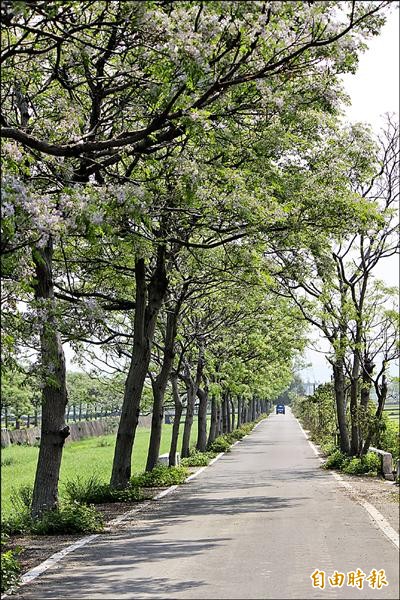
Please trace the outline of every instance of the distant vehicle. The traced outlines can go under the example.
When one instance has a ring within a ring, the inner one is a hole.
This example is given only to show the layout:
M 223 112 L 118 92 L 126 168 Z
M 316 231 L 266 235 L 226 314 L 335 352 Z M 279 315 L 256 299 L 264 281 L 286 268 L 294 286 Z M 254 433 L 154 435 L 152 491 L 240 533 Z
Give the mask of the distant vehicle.
M 283 404 L 280 404 L 276 405 L 276 414 L 285 414 L 285 405 Z

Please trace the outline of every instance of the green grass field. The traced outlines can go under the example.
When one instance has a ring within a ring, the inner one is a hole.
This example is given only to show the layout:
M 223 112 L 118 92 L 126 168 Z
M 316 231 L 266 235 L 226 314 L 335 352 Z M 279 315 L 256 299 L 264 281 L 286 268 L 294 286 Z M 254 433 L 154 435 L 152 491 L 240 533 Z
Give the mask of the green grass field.
M 85 478 L 96 473 L 103 481 L 108 482 L 110 477 L 115 443 L 115 434 L 105 436 L 89 438 L 66 445 L 63 454 L 60 479 L 60 493 L 63 497 L 63 483 L 78 476 Z M 10 498 L 13 488 L 17 488 L 22 485 L 33 485 L 39 448 L 30 446 L 10 446 L 1 450 L 1 508 L 3 516 L 10 512 L 11 506 Z M 150 429 L 140 428 L 136 433 L 132 461 L 132 473 L 142 472 L 145 468 L 150 434 Z M 160 454 L 168 452 L 172 433 L 172 425 L 163 425 L 163 430 Z M 197 438 L 197 421 L 192 426 L 191 442 L 193 446 Z M 181 424 L 178 451 L 180 451 L 183 426 Z
M 399 421 L 400 413 L 400 405 L 396 404 L 398 405 L 386 405 L 384 409 L 385 414 L 392 420 Z

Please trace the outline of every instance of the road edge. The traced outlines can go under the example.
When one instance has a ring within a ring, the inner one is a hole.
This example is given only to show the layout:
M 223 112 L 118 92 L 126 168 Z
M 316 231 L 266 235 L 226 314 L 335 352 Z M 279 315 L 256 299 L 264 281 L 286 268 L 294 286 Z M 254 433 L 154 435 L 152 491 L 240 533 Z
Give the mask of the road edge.
M 350 492 L 350 497 L 360 505 L 369 515 L 377 526 L 393 545 L 398 549 L 400 548 L 399 541 L 399 535 L 377 508 L 367 501 L 362 498 L 351 484 L 343 479 L 343 478 L 337 471 L 330 470 L 329 472 L 336 481 L 345 489 Z M 303 434 L 307 440 L 311 448 L 318 459 L 322 464 L 324 461 L 319 451 L 306 432 L 303 428 L 298 418 L 296 416 L 295 418 Z

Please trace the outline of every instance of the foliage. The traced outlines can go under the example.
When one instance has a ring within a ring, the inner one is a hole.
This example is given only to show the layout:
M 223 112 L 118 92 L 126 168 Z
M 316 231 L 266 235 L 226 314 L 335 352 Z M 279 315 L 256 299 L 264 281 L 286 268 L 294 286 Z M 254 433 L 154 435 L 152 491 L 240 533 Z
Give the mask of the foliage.
M 400 457 L 400 435 L 399 422 L 396 420 L 391 420 L 384 414 L 382 418 L 382 426 L 379 433 L 379 437 L 376 441 L 376 446 L 385 451 L 391 453 L 394 461 L 396 462 Z M 375 441 L 371 444 L 375 446 Z
M 200 452 L 196 450 L 192 450 L 189 457 L 181 459 L 181 465 L 187 467 L 196 467 L 207 466 L 212 459 L 215 458 L 216 454 L 215 452 Z
M 164 465 L 157 465 L 152 471 L 133 476 L 130 481 L 131 485 L 134 487 L 167 487 L 169 486 L 183 483 L 189 474 L 189 472 L 186 466 L 169 467 Z
M 209 445 L 208 450 L 215 453 L 228 452 L 230 451 L 230 446 L 232 445 L 232 441 L 228 440 L 226 436 L 226 435 L 219 435 L 221 436 L 217 436 L 215 440 Z
M 21 568 L 16 556 L 18 553 L 18 551 L 9 549 L 1 553 L 1 592 L 3 593 L 19 583 Z M 2 541 L 1 539 L 2 551 L 3 549 L 3 544 L 8 540 L 2 533 Z
M 294 413 L 302 422 L 305 428 L 310 432 L 312 439 L 318 443 L 322 443 L 326 444 L 332 441 L 333 436 L 336 432 L 336 421 L 333 384 L 326 383 L 319 386 L 312 396 L 296 397 L 293 402 L 293 409 Z
M 336 448 L 328 457 L 323 466 L 326 469 L 337 469 L 347 474 L 359 475 L 360 474 L 367 474 L 375 476 L 379 473 L 381 465 L 380 463 L 380 459 L 374 452 L 369 452 L 360 458 L 358 457 L 349 457 L 344 453 L 337 449 Z
M 348 457 L 344 453 L 339 450 L 334 450 L 328 457 L 323 466 L 326 469 L 341 469 L 346 463 L 346 461 Z
M 75 501 L 64 502 L 57 509 L 44 512 L 41 518 L 35 519 L 31 519 L 30 510 L 32 499 L 32 486 L 22 486 L 13 492 L 12 500 L 13 506 L 12 512 L 2 521 L 2 531 L 8 534 L 29 533 L 40 535 L 64 534 L 97 532 L 102 530 L 102 520 L 101 516 L 93 507 L 82 505 Z
M 31 532 L 37 535 L 51 535 L 101 532 L 103 529 L 103 520 L 101 514 L 92 506 L 88 506 L 72 501 L 61 505 L 58 509 L 45 512 L 41 518 L 33 521 L 30 528 Z
M 360 458 L 355 457 L 351 458 L 348 458 L 342 467 L 343 473 L 359 475 L 357 474 L 368 474 L 376 476 L 380 469 L 380 459 L 377 455 L 371 452 Z
M 64 484 L 65 495 L 69 502 L 77 502 L 81 504 L 94 504 L 120 502 L 139 502 L 150 497 L 138 487 L 130 486 L 122 490 L 112 489 L 110 485 L 101 481 L 97 475 L 91 475 L 88 479 L 78 476 L 75 479 L 69 480 Z

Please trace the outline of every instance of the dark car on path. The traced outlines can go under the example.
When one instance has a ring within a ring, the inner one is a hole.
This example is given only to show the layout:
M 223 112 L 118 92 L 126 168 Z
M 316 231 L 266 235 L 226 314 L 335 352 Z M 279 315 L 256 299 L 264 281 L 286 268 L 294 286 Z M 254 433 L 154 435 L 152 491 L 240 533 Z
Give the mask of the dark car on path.
M 277 404 L 276 407 L 276 414 L 285 414 L 285 405 L 283 404 Z

